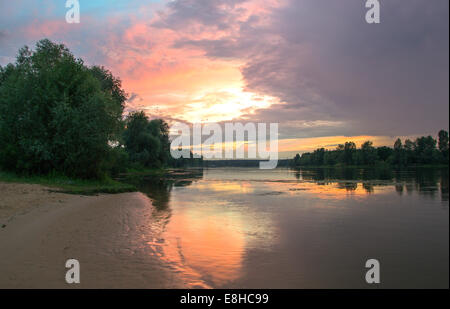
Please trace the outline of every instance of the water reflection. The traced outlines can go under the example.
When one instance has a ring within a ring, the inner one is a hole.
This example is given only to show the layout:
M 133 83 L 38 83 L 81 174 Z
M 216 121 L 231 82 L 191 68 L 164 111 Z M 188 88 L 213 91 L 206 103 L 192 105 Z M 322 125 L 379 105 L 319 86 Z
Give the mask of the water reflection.
M 203 178 L 203 169 L 191 169 L 187 170 L 170 170 L 166 173 L 158 176 L 152 175 L 137 176 L 133 179 L 128 179 L 128 182 L 132 183 L 137 187 L 139 191 L 144 193 L 152 199 L 153 205 L 157 210 L 162 211 L 167 210 L 170 200 L 171 191 L 173 187 L 183 187 L 191 185 L 194 182 Z
M 374 187 L 393 186 L 396 192 L 401 195 L 405 192 L 409 194 L 415 191 L 422 195 L 436 198 L 440 192 L 440 197 L 442 201 L 448 201 L 449 195 L 449 185 L 448 181 L 449 175 L 449 170 L 445 168 L 420 168 L 408 170 L 403 170 L 379 169 L 373 168 L 369 169 L 355 168 L 322 168 L 312 169 L 299 169 L 294 172 L 296 179 L 303 181 L 311 181 L 315 182 L 319 185 L 329 185 L 337 182 L 337 188 L 349 191 L 357 190 L 359 182 L 368 194 L 374 193 Z
M 242 216 L 238 213 L 228 212 L 206 207 L 195 208 L 189 207 L 189 201 L 181 200 L 173 202 L 173 190 L 189 186 L 203 178 L 203 169 L 192 169 L 188 170 L 173 170 L 164 175 L 141 177 L 133 181 L 140 191 L 150 197 L 156 210 L 153 214 L 156 224 L 151 225 L 152 235 L 159 235 L 148 243 L 154 253 L 174 268 L 186 285 L 192 288 L 208 288 L 228 282 L 239 277 L 245 245 L 245 241 L 240 227 L 244 226 Z M 220 191 L 229 193 L 238 190 L 242 186 L 229 184 L 213 184 L 208 188 L 213 191 Z M 198 190 L 204 189 L 204 184 L 198 184 Z M 220 205 L 220 201 L 210 201 L 216 205 Z M 177 205 L 171 208 L 171 202 Z M 200 202 L 197 206 L 202 206 Z
M 422 212 L 398 212 L 394 206 L 403 204 L 416 205 L 415 209 L 422 209 L 424 199 L 448 201 L 448 169 L 423 169 L 402 171 L 353 169 L 307 169 L 299 170 L 279 169 L 271 171 L 227 168 L 221 169 L 174 170 L 165 175 L 140 178 L 135 183 L 139 189 L 151 198 L 155 209 L 153 217 L 157 224 L 151 224 L 150 228 L 155 238 L 147 243 L 153 253 L 166 262 L 175 270 L 188 288 L 263 287 L 336 287 L 332 277 L 350 276 L 347 281 L 351 287 L 360 287 L 360 278 L 350 273 L 341 273 L 347 269 L 339 265 L 333 265 L 333 261 L 353 261 L 347 268 L 358 266 L 359 258 L 363 258 L 370 252 L 392 262 L 392 265 L 403 271 L 401 264 L 406 259 L 414 260 L 414 252 L 420 261 L 429 258 L 422 256 L 423 250 L 418 239 L 430 239 L 428 251 L 431 255 L 448 255 L 448 239 L 446 244 L 436 237 L 448 231 L 448 211 L 446 219 L 433 208 L 427 209 L 425 224 L 420 226 Z M 370 240 L 377 241 L 386 238 L 375 252 L 370 245 Z M 331 268 L 340 270 L 332 274 L 313 269 L 319 264 L 321 269 Z M 359 276 L 360 268 L 353 272 Z M 422 273 L 416 268 L 417 277 Z M 360 235 L 361 243 L 354 235 Z M 444 266 L 437 264 L 432 267 Z M 361 208 L 362 204 L 369 206 Z

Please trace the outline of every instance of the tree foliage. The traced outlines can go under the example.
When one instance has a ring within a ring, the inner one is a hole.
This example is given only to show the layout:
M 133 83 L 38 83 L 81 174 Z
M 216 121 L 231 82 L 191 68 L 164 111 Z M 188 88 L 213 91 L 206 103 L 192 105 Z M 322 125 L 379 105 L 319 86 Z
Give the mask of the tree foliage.
M 38 42 L 34 51 L 26 47 L 20 49 L 14 64 L 10 64 L 0 70 L 0 168 L 26 173 L 46 173 L 54 171 L 63 173 L 67 175 L 85 178 L 99 177 L 105 172 L 106 160 L 112 156 L 110 143 L 119 139 L 122 125 L 121 121 L 126 95 L 122 89 L 120 80 L 116 78 L 106 69 L 99 67 L 86 67 L 81 59 L 76 59 L 70 51 L 63 45 L 45 39 Z
M 396 140 L 392 148 L 385 146 L 374 148 L 372 141 L 367 141 L 361 145 L 361 149 L 357 149 L 356 145 L 352 142 L 348 142 L 337 146 L 336 150 L 327 150 L 320 148 L 311 153 L 296 154 L 292 161 L 292 165 L 297 166 L 346 165 L 363 165 L 367 166 L 381 163 L 385 163 L 394 166 L 402 167 L 414 165 L 435 164 L 448 164 L 449 160 L 449 139 L 447 131 L 441 130 L 438 135 L 440 140 L 436 148 L 437 142 L 432 136 L 420 137 L 413 141 L 406 139 L 403 145 L 401 139 Z
M 165 165 L 168 160 L 170 143 L 169 142 L 169 129 L 168 125 L 164 120 L 158 119 L 150 120 L 143 111 L 130 113 L 126 119 L 126 127 L 124 133 L 124 142 L 125 148 L 129 155 L 130 161 L 143 167 L 159 167 Z
M 448 162 L 449 156 L 449 134 L 447 131 L 443 130 L 441 130 L 438 134 L 439 141 L 438 144 L 438 148 L 441 154 L 441 155 L 443 162 Z
M 107 174 L 114 175 L 130 167 L 141 167 L 160 168 L 166 166 L 184 166 L 197 161 L 193 159 L 174 160 L 170 156 L 169 125 L 162 119 L 150 119 L 142 112 L 133 112 L 123 119 L 123 113 L 127 95 L 122 88 L 120 79 L 116 77 L 106 68 L 97 66 L 87 67 L 82 60 L 74 57 L 67 47 L 45 39 L 38 42 L 34 51 L 25 46 L 19 50 L 15 63 L 0 68 L 0 169 L 29 174 L 44 174 L 55 172 L 79 178 L 100 178 Z

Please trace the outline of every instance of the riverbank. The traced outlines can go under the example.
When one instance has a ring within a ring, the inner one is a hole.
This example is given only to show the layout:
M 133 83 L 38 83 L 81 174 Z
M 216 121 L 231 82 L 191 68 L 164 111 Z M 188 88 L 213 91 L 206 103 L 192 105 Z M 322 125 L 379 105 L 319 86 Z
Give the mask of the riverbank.
M 47 187 L 31 184 L 0 183 L 2 198 L 0 202 L 0 222 L 3 222 L 0 232 L 0 288 L 180 288 L 183 284 L 169 266 L 164 263 L 148 244 L 153 242 L 159 226 L 158 217 L 154 215 L 154 208 L 149 198 L 139 192 L 116 194 L 101 194 L 97 196 L 83 196 L 49 191 Z M 65 262 L 69 259 L 76 259 L 80 262 L 81 274 L 81 283 L 77 285 L 68 285 L 65 281 Z
M 48 187 L 48 190 L 71 194 L 88 195 L 92 195 L 102 193 L 116 193 L 133 192 L 137 191 L 136 187 L 130 184 L 107 178 L 99 180 L 93 180 L 75 179 L 60 175 L 45 175 L 39 176 L 35 175 L 29 176 L 23 176 L 8 172 L 0 171 L 0 182 L 8 183 L 27 184 L 34 184 Z
M 402 170 L 412 170 L 420 168 L 427 168 L 431 169 L 442 168 L 447 168 L 450 166 L 447 164 L 428 164 L 416 165 L 402 166 L 398 166 L 387 164 L 381 163 L 383 164 L 367 165 L 346 165 L 342 164 L 330 165 L 293 165 L 289 167 L 296 169 L 304 168 L 302 169 L 357 169 L 355 168 L 363 169 L 381 169 Z

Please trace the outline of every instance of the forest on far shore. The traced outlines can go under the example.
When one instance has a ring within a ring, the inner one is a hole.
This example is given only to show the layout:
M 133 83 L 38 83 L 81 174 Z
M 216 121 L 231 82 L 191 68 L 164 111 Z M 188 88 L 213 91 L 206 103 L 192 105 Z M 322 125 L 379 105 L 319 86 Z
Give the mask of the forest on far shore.
M 388 166 L 400 168 L 402 167 L 432 165 L 448 165 L 449 161 L 449 135 L 447 131 L 441 130 L 438 134 L 438 141 L 431 136 L 423 136 L 418 138 L 414 141 L 407 139 L 403 143 L 400 138 L 395 141 L 393 148 L 385 146 L 377 147 L 373 147 L 373 142 L 369 141 L 364 142 L 358 150 L 354 142 L 348 142 L 338 145 L 335 150 L 327 150 L 323 148 L 316 149 L 315 151 L 296 155 L 291 162 L 293 166 L 379 166 Z

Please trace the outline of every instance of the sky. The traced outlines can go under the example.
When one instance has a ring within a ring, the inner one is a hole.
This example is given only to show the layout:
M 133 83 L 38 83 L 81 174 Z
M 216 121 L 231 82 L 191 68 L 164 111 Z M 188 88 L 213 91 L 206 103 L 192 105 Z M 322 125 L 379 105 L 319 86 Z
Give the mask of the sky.
M 279 122 L 280 152 L 288 156 L 320 147 L 335 148 L 337 144 L 352 140 L 358 144 L 371 139 L 375 145 L 392 145 L 396 137 L 411 138 L 421 135 L 437 135 L 438 130 L 449 128 L 449 0 L 397 0 L 381 1 L 380 24 L 368 24 L 365 19 L 365 0 L 180 0 L 167 1 L 109 0 L 80 0 L 80 24 L 67 24 L 65 0 L 0 0 L 0 66 L 14 61 L 18 49 L 26 44 L 32 48 L 39 39 L 46 38 L 66 44 L 73 53 L 90 65 L 104 65 L 122 80 L 123 87 L 129 95 L 126 111 L 143 110 L 151 117 L 162 117 L 168 121 L 199 122 Z

